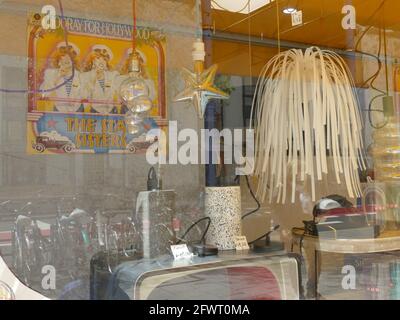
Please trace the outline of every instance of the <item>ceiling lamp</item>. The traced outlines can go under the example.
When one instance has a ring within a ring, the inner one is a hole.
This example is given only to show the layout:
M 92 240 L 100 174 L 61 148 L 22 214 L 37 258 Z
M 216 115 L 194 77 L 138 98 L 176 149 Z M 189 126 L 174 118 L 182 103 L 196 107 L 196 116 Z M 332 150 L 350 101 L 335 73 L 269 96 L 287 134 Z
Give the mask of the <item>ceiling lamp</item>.
M 297 9 L 293 7 L 287 7 L 283 9 L 283 13 L 288 14 L 293 14 L 297 12 Z
M 280 53 L 268 61 L 260 75 L 252 107 L 250 125 L 255 119 L 255 153 L 256 157 L 254 174 L 258 179 L 257 195 L 261 203 L 269 195 L 270 203 L 274 198 L 278 202 L 284 204 L 291 188 L 291 200 L 294 204 L 298 193 L 298 182 L 308 186 L 314 203 L 318 189 L 317 181 L 323 181 L 330 172 L 338 185 L 344 182 L 343 193 L 346 188 L 349 198 L 361 197 L 360 172 L 365 170 L 362 121 L 353 79 L 343 58 L 331 51 L 312 47 L 305 50 L 293 49 Z
M 264 6 L 269 4 L 270 3 L 276 1 L 274 0 L 234 0 L 236 1 L 228 0 L 212 0 L 212 8 L 214 9 L 228 11 L 238 13 L 247 13 L 255 11 Z
M 131 53 L 129 57 L 130 61 L 129 66 L 129 73 L 127 79 L 124 80 L 120 86 L 119 91 L 122 104 L 126 106 L 128 110 L 125 116 L 126 127 L 128 132 L 133 135 L 139 133 L 144 117 L 148 116 L 148 113 L 153 107 L 152 101 L 149 96 L 149 88 L 142 76 L 142 67 L 140 61 L 141 57 L 137 49 L 136 37 L 137 31 L 136 0 L 132 0 L 133 18 L 132 43 Z

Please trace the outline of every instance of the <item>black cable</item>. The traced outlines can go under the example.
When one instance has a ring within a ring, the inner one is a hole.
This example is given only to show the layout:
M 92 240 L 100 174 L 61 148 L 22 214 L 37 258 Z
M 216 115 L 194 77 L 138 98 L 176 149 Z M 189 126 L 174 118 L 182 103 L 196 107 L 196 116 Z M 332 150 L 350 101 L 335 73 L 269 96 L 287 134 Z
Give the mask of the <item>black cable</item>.
M 254 193 L 250 185 L 249 178 L 247 175 L 245 177 L 247 186 L 253 199 L 254 199 L 257 205 L 257 208 L 254 210 L 242 216 L 242 220 L 251 215 L 259 211 L 261 207 L 261 205 Z
M 274 229 L 266 233 L 260 237 L 250 242 L 249 241 L 249 245 L 250 245 L 264 238 L 273 232 L 279 229 L 280 227 L 280 225 L 278 225 L 274 227 Z
M 208 223 L 206 228 L 200 241 L 202 243 L 204 243 L 205 239 L 206 236 L 210 227 L 211 223 L 212 222 L 210 218 L 208 218 Z
M 382 69 L 382 63 L 380 59 L 381 54 L 382 38 L 382 31 L 380 27 L 379 29 L 378 46 L 379 46 L 377 55 L 379 62 L 378 64 L 379 68 L 377 72 L 373 78 L 370 85 L 372 89 L 381 93 L 382 94 L 387 94 L 387 93 L 375 87 L 374 84 L 379 75 L 379 74 Z
M 371 100 L 368 106 L 368 119 L 370 124 L 372 128 L 377 130 L 381 129 L 387 125 L 388 121 L 386 120 L 381 126 L 377 126 L 373 123 L 371 115 L 372 111 L 372 106 L 375 100 L 376 100 L 387 95 L 388 93 L 376 88 L 374 85 L 374 83 L 376 80 L 382 68 L 382 63 L 380 60 L 382 41 L 382 31 L 383 30 L 379 29 L 379 42 L 378 57 L 379 61 L 378 65 L 379 67 L 377 72 L 373 78 L 373 79 L 370 86 L 374 90 L 379 92 L 381 94 L 379 94 L 373 98 Z
M 266 237 L 270 232 L 269 232 L 267 233 L 266 233 L 260 237 L 248 243 L 250 245 L 251 245 L 260 240 Z
M 369 23 L 376 15 L 379 11 L 384 5 L 386 1 L 387 0 L 382 0 L 381 4 L 379 6 L 368 19 L 366 22 L 367 23 Z M 360 43 L 362 39 L 366 34 L 372 27 L 372 25 L 365 30 L 358 40 L 356 44 L 355 49 L 357 48 Z
M 362 51 L 358 50 L 354 51 L 359 54 L 368 56 L 373 58 L 377 60 L 378 66 L 378 70 L 373 75 L 363 82 L 359 89 L 358 88 L 358 92 L 369 82 L 374 79 L 376 79 L 380 72 L 382 67 L 382 63 L 379 57 L 375 55 Z M 381 90 L 371 86 L 373 89 L 383 94 L 385 92 Z
M 261 209 L 261 205 L 259 201 L 255 195 L 250 185 L 249 178 L 247 174 L 245 177 L 247 186 L 252 197 L 256 203 L 257 204 L 257 208 L 248 213 L 247 213 L 241 217 L 242 220 L 251 215 L 257 212 Z M 246 119 L 244 113 L 243 114 L 243 127 L 246 128 Z M 239 174 L 237 177 L 236 175 L 235 181 L 238 181 L 240 185 L 239 178 L 240 180 L 240 178 Z M 243 105 L 245 100 L 246 99 L 243 99 Z M 268 190 L 269 189 L 269 185 L 267 185 Z M 242 91 L 245 92 L 245 91 L 246 90 Z
M 355 52 L 364 55 L 372 57 L 377 60 L 378 66 L 378 70 L 360 86 L 362 88 L 369 82 L 372 80 L 370 87 L 375 90 L 383 94 L 385 92 L 379 89 L 374 86 L 374 83 L 378 76 L 382 68 L 382 63 L 380 59 L 381 51 L 381 33 L 379 29 L 379 40 L 378 51 L 377 55 L 372 54 L 358 50 L 357 48 L 358 44 L 355 48 Z M 360 38 L 359 40 L 360 40 L 365 36 L 365 32 Z M 368 31 L 371 27 L 367 29 Z
M 360 89 L 364 87 L 367 83 L 371 81 L 370 86 L 375 91 L 379 92 L 379 94 L 373 98 L 371 100 L 368 106 L 368 119 L 370 126 L 374 129 L 381 129 L 387 125 L 388 121 L 381 125 L 382 126 L 377 126 L 373 123 L 371 115 L 372 112 L 384 112 L 380 110 L 372 109 L 372 105 L 376 99 L 389 95 L 387 94 L 389 93 L 382 90 L 376 88 L 374 84 L 380 73 L 382 69 L 382 63 L 380 58 L 381 54 L 382 38 L 382 31 L 379 27 L 379 38 L 378 51 L 377 55 L 370 54 L 365 52 L 359 51 L 357 49 L 362 40 L 367 33 L 373 26 L 371 25 L 364 31 L 358 40 L 355 46 L 355 52 L 372 57 L 376 59 L 378 64 L 378 70 L 360 86 Z M 383 6 L 386 0 L 383 0 L 378 8 L 369 19 L 370 20 L 376 15 Z
M 372 105 L 375 100 L 382 97 L 387 96 L 383 94 L 381 94 L 376 96 L 372 99 L 371 100 L 369 104 L 368 111 L 368 119 L 370 124 L 372 128 L 377 130 L 381 129 L 387 125 L 388 121 L 387 119 L 381 126 L 378 126 L 374 125 L 371 116 L 372 111 L 373 113 Z M 383 113 L 385 111 L 379 111 Z M 373 110 L 376 111 L 377 113 L 377 110 Z
M 382 63 L 380 59 L 381 51 L 381 30 L 379 33 L 379 45 L 378 54 L 377 56 L 367 53 L 360 51 L 355 50 L 358 53 L 376 58 L 378 63 L 378 70 L 369 78 L 361 85 L 359 90 L 365 86 L 368 82 L 372 80 L 370 87 L 374 90 L 380 93 L 380 94 L 376 96 L 372 99 L 371 100 L 366 111 L 368 112 L 368 119 L 370 124 L 372 128 L 376 129 L 380 129 L 386 126 L 387 122 L 386 122 L 381 126 L 375 126 L 372 120 L 371 115 L 372 112 L 383 112 L 382 110 L 372 109 L 372 105 L 375 100 L 382 97 L 386 96 L 387 94 L 383 91 L 375 87 L 374 84 L 382 69 Z
M 201 242 L 203 242 L 207 234 L 212 221 L 210 217 L 205 217 L 200 219 L 191 225 L 186 231 L 183 236 L 179 238 L 176 244 L 180 244 L 181 242 L 185 240 L 185 238 L 190 231 L 197 225 L 201 222 L 207 220 L 208 220 L 208 224 L 206 228 L 200 241 Z

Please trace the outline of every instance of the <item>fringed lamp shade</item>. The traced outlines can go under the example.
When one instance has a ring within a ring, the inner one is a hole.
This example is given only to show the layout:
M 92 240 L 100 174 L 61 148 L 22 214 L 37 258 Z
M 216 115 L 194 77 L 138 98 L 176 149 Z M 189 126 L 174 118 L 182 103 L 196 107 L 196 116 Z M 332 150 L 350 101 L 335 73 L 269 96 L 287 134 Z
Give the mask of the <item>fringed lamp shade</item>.
M 258 179 L 258 196 L 264 201 L 268 194 L 271 203 L 275 197 L 277 202 L 286 203 L 291 188 L 291 201 L 295 202 L 296 183 L 300 181 L 311 184 L 312 198 L 315 202 L 316 181 L 323 179 L 328 172 L 328 158 L 332 158 L 334 173 L 338 184 L 344 183 L 349 197 L 353 198 L 361 195 L 359 171 L 365 168 L 363 157 L 362 124 L 353 82 L 348 68 L 343 59 L 333 52 L 311 47 L 304 51 L 295 49 L 278 54 L 266 64 L 258 81 L 251 115 L 255 120 L 256 134 L 255 145 L 256 157 L 254 174 Z M 288 180 L 291 186 L 287 186 Z

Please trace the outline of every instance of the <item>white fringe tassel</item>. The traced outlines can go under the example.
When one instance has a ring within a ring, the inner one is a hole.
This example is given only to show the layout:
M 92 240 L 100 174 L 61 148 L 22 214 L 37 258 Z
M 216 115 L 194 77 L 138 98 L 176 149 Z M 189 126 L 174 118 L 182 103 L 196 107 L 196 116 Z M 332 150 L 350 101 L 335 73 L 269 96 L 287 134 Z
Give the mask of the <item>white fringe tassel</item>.
M 343 175 L 349 198 L 361 196 L 359 169 L 366 169 L 362 154 L 363 145 L 362 136 L 362 124 L 358 106 L 358 101 L 354 89 L 354 82 L 346 64 L 340 56 L 333 52 L 311 47 L 305 51 L 294 49 L 279 54 L 270 60 L 264 68 L 258 81 L 250 118 L 255 120 L 256 133 L 255 146 L 256 158 L 254 175 L 258 178 L 257 196 L 264 202 L 268 190 L 270 203 L 276 197 L 278 203 L 285 203 L 287 196 L 287 180 L 290 175 L 292 180 L 291 201 L 295 203 L 296 182 L 300 172 L 300 180 L 306 183 L 310 178 L 312 198 L 315 202 L 315 180 L 323 180 L 323 174 L 328 174 L 328 157 L 332 157 L 337 183 L 340 184 Z

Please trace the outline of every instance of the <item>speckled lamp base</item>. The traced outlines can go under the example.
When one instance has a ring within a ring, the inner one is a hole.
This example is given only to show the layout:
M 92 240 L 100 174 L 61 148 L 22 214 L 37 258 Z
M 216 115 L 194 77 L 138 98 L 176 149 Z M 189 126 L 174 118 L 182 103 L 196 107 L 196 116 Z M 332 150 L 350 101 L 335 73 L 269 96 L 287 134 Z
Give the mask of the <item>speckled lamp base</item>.
M 217 246 L 219 250 L 231 250 L 235 249 L 235 238 L 242 235 L 241 218 L 241 194 L 240 187 L 207 187 L 205 190 L 205 212 L 207 216 L 211 218 L 212 222 L 209 230 L 207 234 L 207 243 Z

